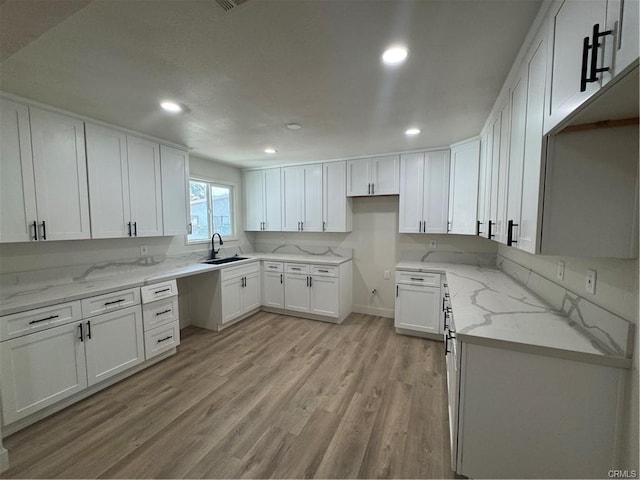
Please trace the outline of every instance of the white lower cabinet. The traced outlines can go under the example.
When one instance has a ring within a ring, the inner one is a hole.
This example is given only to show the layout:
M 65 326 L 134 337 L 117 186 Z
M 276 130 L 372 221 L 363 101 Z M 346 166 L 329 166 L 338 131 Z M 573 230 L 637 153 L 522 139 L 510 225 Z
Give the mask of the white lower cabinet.
M 338 278 L 314 276 L 310 278 L 310 312 L 314 314 L 335 317 L 339 317 L 339 283 Z
M 442 299 L 439 275 L 397 271 L 396 276 L 396 291 L 394 327 L 402 333 L 418 332 L 436 335 L 442 333 L 441 327 Z
M 149 359 L 155 356 L 177 347 L 180 343 L 180 333 L 177 283 L 175 279 L 170 281 L 145 286 L 141 288 L 141 295 L 143 306 L 144 339 L 145 359 Z
M 258 261 L 247 266 L 225 269 L 221 271 L 221 319 L 220 323 L 224 325 L 259 308 L 261 303 L 260 286 L 260 265 Z
M 285 309 L 287 310 L 301 312 L 310 312 L 309 276 L 300 274 L 290 273 L 285 274 L 285 289 L 284 293 L 285 299 Z
M 91 318 L 85 322 L 84 340 L 86 351 L 88 385 L 91 386 L 128 369 L 144 361 L 144 349 L 142 311 L 140 305 L 131 307 Z
M 9 340 L 0 344 L 0 372 L 2 380 L 2 404 L 3 424 L 9 424 L 27 416 L 87 388 L 87 368 L 85 358 L 85 348 L 82 335 L 83 323 L 74 322 Z
M 284 283 L 283 262 L 263 262 L 262 269 L 262 305 L 264 306 L 281 309 L 284 308 Z

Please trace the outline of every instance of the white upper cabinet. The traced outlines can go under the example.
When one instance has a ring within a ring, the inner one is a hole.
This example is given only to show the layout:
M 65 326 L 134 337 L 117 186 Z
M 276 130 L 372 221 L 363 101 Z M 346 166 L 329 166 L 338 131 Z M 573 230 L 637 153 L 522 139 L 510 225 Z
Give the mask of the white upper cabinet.
M 449 150 L 423 152 L 422 153 L 402 155 L 401 160 L 399 222 L 399 233 L 447 233 L 448 213 L 450 154 Z
M 480 155 L 480 139 L 477 138 L 451 147 L 451 160 L 449 194 L 449 233 L 475 235 L 477 227 L 476 223 L 478 208 L 479 165 Z
M 31 138 L 28 107 L 24 105 L 0 98 L 0 242 L 25 242 L 37 239 L 37 219 Z
M 615 33 L 612 37 L 608 36 L 606 40 L 607 44 L 611 44 L 612 51 L 612 63 L 611 67 L 614 75 L 619 74 L 635 60 L 639 57 L 639 44 L 638 40 L 639 36 L 640 0 L 608 0 L 607 5 L 607 30 L 611 30 Z
M 189 195 L 188 191 L 189 173 L 189 157 L 188 152 L 160 144 L 161 175 L 162 187 L 162 216 L 163 232 L 164 236 L 181 235 L 186 235 L 190 232 Z
M 399 168 L 400 162 L 399 155 L 388 155 L 373 158 L 361 159 L 347 160 L 347 196 L 391 195 L 399 194 Z
M 347 232 L 352 230 L 352 214 L 351 201 L 347 198 L 346 191 L 346 161 L 327 163 L 323 164 L 323 231 L 330 232 Z
M 140 138 L 127 135 L 127 145 L 131 218 L 133 226 L 133 236 L 163 236 L 162 211 L 161 176 L 159 144 Z
M 322 231 L 322 164 L 317 164 L 282 168 L 282 205 L 283 231 L 302 231 L 317 232 Z
M 476 233 L 480 236 L 488 238 L 488 225 L 490 213 L 491 177 L 492 169 L 491 154 L 491 147 L 492 137 L 489 129 L 487 128 L 481 133 L 480 146 L 480 156 L 478 194 L 478 213 L 476 225 Z
M 275 169 L 257 170 L 244 171 L 245 207 L 245 231 L 282 231 L 282 211 L 281 168 L 273 168 Z
M 489 208 L 489 215 L 486 227 L 487 237 L 506 244 L 506 219 L 508 170 L 509 122 L 509 107 L 508 96 L 504 95 L 499 101 L 499 105 L 489 124 L 491 130 L 490 141 L 491 139 L 490 154 L 491 162 Z
M 127 154 L 127 141 L 126 134 L 120 131 L 86 123 L 86 140 L 92 238 L 109 238 L 129 236 L 128 223 L 130 219 L 129 188 Z
M 35 179 L 36 201 L 39 224 L 39 240 L 57 240 L 86 239 L 90 238 L 89 204 L 83 121 L 69 116 L 30 107 L 31 130 Z

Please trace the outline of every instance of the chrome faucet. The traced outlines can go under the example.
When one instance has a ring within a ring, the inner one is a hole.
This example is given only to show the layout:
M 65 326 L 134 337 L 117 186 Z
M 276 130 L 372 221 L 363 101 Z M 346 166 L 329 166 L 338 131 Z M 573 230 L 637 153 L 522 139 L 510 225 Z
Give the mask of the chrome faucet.
M 219 245 L 222 246 L 223 242 L 222 238 L 219 233 L 214 233 L 211 240 L 212 242 L 212 257 L 210 258 L 214 259 L 217 258 L 217 255 L 220 249 L 216 250 L 215 247 L 215 237 L 218 236 L 219 240 Z

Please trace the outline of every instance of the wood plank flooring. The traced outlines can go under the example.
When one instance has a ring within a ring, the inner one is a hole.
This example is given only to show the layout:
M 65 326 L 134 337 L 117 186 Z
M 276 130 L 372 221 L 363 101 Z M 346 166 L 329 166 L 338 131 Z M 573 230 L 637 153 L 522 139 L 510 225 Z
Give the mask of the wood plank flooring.
M 443 346 L 438 342 L 394 334 L 392 320 L 353 313 L 341 326 L 262 312 L 220 333 L 189 327 L 182 331 L 183 338 L 177 354 L 3 440 L 10 453 L 11 469 L 3 473 L 1 478 L 451 478 Z

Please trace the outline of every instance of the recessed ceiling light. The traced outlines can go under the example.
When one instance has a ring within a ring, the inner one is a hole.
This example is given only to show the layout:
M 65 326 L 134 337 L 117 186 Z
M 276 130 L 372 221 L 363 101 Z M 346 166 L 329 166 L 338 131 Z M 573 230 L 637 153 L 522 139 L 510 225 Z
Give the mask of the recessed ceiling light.
M 273 154 L 277 153 L 277 150 L 273 148 L 269 147 L 264 150 L 265 153 L 269 154 Z
M 300 124 L 296 123 L 290 123 L 286 125 L 288 129 L 293 130 L 298 130 L 302 128 L 302 127 Z
M 183 110 L 182 106 L 175 102 L 171 101 L 161 101 L 160 106 L 166 111 L 172 113 L 178 113 L 182 111 Z
M 390 65 L 397 65 L 405 61 L 408 55 L 408 51 L 405 47 L 401 46 L 394 46 L 389 48 L 384 52 L 382 56 L 382 60 L 385 64 Z
M 419 128 L 410 128 L 405 131 L 405 133 L 406 135 L 411 136 L 417 135 L 422 132 L 421 131 Z

